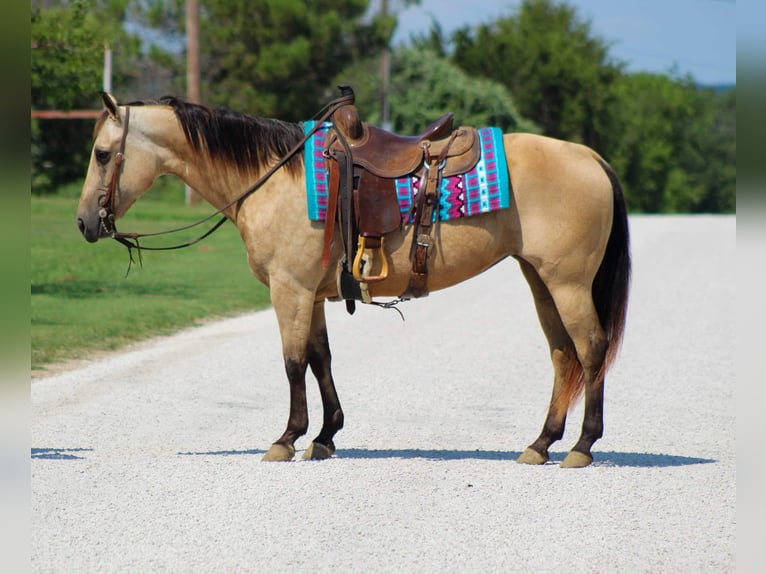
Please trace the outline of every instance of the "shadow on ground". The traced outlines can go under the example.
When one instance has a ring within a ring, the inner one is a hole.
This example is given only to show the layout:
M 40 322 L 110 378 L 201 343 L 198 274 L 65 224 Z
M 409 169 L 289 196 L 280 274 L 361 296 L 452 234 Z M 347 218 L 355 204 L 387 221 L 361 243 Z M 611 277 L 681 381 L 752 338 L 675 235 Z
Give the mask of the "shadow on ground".
M 90 448 L 31 448 L 31 458 L 34 459 L 59 460 L 84 460 L 85 456 L 80 456 L 81 453 L 90 452 L 94 450 Z
M 450 461 L 455 460 L 486 460 L 515 461 L 522 453 L 511 451 L 420 449 L 397 449 L 377 450 L 352 448 L 338 450 L 333 458 L 340 459 L 416 459 Z M 716 463 L 714 459 L 650 453 L 612 452 L 594 452 L 594 467 L 674 467 Z M 266 451 L 258 449 L 250 450 L 227 450 L 200 452 L 178 452 L 182 456 L 226 456 L 263 455 Z M 566 456 L 567 452 L 552 452 L 550 456 L 549 464 L 559 464 Z

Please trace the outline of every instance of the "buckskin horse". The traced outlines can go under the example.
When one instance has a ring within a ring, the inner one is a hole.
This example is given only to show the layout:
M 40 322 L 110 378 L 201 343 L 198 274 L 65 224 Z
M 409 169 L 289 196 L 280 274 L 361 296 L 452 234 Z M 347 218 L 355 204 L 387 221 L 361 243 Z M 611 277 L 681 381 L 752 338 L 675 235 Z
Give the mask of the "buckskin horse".
M 584 393 L 584 415 L 580 438 L 562 461 L 562 467 L 583 467 L 593 462 L 591 447 L 603 434 L 603 391 L 606 372 L 615 359 L 624 331 L 631 271 L 627 211 L 618 178 L 604 159 L 584 145 L 526 133 L 501 133 L 505 176 L 510 179 L 508 207 L 472 216 L 438 221 L 431 230 L 422 201 L 379 235 L 385 240 L 360 250 L 373 257 L 360 278 L 356 264 L 352 283 L 364 285 L 365 303 L 380 297 L 411 297 L 414 276 L 422 274 L 415 296 L 451 286 L 477 275 L 508 256 L 516 259 L 531 290 L 541 326 L 548 341 L 554 373 L 553 391 L 541 434 L 518 457 L 519 463 L 542 464 L 549 460 L 549 446 L 562 437 L 568 411 Z M 114 224 L 161 174 L 173 174 L 185 182 L 236 226 L 246 249 L 248 264 L 254 276 L 268 287 L 280 330 L 284 363 L 290 390 L 290 408 L 286 429 L 262 457 L 267 461 L 287 461 L 295 456 L 295 441 L 309 430 L 305 378 L 309 366 L 318 381 L 324 411 L 322 428 L 303 455 L 308 459 L 330 458 L 335 450 L 334 438 L 345 420 L 333 379 L 324 308 L 325 301 L 344 299 L 339 275 L 348 270 L 348 240 L 344 236 L 341 207 L 329 206 L 325 222 L 309 220 L 306 191 L 306 157 L 289 150 L 302 149 L 307 126 L 184 102 L 175 98 L 121 104 L 111 95 L 103 92 L 104 110 L 95 127 L 92 153 L 77 212 L 77 226 L 89 243 L 109 236 L 125 242 L 129 234 L 118 234 Z M 436 122 L 420 136 L 403 137 L 376 130 L 377 148 L 366 159 L 419 160 L 417 170 L 425 183 L 429 140 L 440 153 L 430 165 L 439 168 L 449 161 L 446 140 L 458 141 L 469 132 L 451 129 L 451 117 Z M 355 159 L 373 128 L 352 118 L 342 126 L 330 124 L 329 132 L 346 132 L 338 149 Z M 256 193 L 241 194 L 260 177 Z M 354 193 L 365 194 L 363 186 L 354 180 Z M 428 260 L 417 269 L 417 251 Z M 395 168 L 383 166 L 382 174 Z M 350 181 L 348 172 L 339 177 Z

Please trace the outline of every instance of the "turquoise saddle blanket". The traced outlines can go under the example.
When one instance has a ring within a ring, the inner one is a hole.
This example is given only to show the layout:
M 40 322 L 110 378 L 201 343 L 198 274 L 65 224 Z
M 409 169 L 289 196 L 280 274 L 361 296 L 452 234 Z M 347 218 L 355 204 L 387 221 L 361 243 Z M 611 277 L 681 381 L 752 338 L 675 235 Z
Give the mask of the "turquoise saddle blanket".
M 443 221 L 476 215 L 510 207 L 510 189 L 508 169 L 503 146 L 503 133 L 498 127 L 478 128 L 478 134 L 481 145 L 481 156 L 476 165 L 466 173 L 443 178 L 438 192 L 439 209 L 434 211 L 434 219 Z M 324 221 L 327 215 L 328 187 L 328 177 L 323 148 L 330 123 L 325 123 L 307 142 L 304 149 L 304 159 L 306 175 L 306 189 L 309 219 L 313 221 Z M 422 180 L 414 175 L 395 179 L 395 184 L 402 221 L 410 220 Z M 304 122 L 304 133 L 308 133 L 314 126 L 314 121 Z

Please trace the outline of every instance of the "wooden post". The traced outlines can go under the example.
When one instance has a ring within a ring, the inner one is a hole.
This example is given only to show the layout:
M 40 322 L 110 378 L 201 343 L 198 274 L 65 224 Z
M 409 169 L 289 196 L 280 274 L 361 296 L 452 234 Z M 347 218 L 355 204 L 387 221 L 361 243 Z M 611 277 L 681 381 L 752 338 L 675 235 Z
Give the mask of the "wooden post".
M 392 124 L 390 118 L 388 95 L 390 79 L 390 37 L 386 39 L 386 44 L 381 55 L 381 77 L 382 81 L 381 96 L 381 127 L 386 130 L 392 131 Z M 381 15 L 384 19 L 388 14 L 388 0 L 382 0 L 381 7 Z
M 186 56 L 187 64 L 187 100 L 194 103 L 201 103 L 200 84 L 200 69 L 199 58 L 200 54 L 199 39 L 199 4 L 198 0 L 187 0 L 186 5 L 186 22 L 187 52 Z M 198 203 L 201 199 L 198 193 L 187 185 L 185 187 L 185 203 L 188 205 Z
M 103 79 L 103 91 L 111 94 L 112 88 L 112 53 L 109 44 L 105 43 L 104 46 L 104 56 Z

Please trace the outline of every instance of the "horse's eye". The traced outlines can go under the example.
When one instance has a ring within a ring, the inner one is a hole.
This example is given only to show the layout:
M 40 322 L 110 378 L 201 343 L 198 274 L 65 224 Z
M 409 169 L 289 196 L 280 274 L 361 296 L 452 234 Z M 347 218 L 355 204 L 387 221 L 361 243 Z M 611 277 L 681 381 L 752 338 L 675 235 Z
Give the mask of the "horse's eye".
M 104 166 L 109 160 L 111 155 L 109 151 L 105 150 L 96 150 L 95 155 L 96 161 Z

